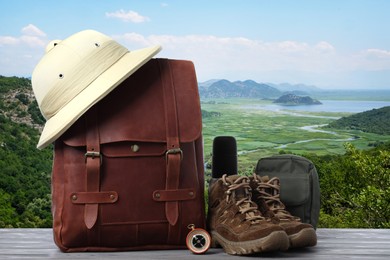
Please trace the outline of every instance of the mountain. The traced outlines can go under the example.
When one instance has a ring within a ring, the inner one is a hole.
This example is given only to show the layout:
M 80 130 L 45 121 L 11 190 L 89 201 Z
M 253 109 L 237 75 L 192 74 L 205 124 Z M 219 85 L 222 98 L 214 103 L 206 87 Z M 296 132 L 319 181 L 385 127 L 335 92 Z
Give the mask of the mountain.
M 329 128 L 346 129 L 353 129 L 360 130 L 364 132 L 368 132 L 373 133 L 384 135 L 390 135 L 390 106 L 386 106 L 378 109 L 375 109 L 355 114 L 347 117 L 343 117 L 333 122 L 328 125 Z
M 207 88 L 214 83 L 220 81 L 220 79 L 212 79 L 207 81 L 199 83 L 198 82 L 198 86 L 201 87 Z
M 322 104 L 321 102 L 308 96 L 300 96 L 293 94 L 287 94 L 283 95 L 274 101 L 273 103 L 277 103 L 287 105 L 318 105 Z
M 231 82 L 225 79 L 219 80 L 213 80 L 204 82 L 199 84 L 199 91 L 201 98 L 229 98 L 233 97 L 250 98 L 275 98 L 283 94 L 279 90 L 266 84 L 256 82 L 252 80 L 240 81 Z
M 322 91 L 321 89 L 315 86 L 302 84 L 298 84 L 282 83 L 281 84 L 265 83 L 283 92 L 294 93 L 302 93 L 299 95 L 306 93 L 306 95 L 309 93 L 315 92 Z

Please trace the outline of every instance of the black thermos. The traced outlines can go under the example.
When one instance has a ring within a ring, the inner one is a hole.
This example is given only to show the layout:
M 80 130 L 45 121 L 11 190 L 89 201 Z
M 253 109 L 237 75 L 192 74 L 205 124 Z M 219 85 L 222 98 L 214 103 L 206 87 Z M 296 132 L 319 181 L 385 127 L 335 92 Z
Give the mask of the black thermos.
M 231 136 L 216 136 L 213 141 L 212 162 L 212 178 L 221 178 L 223 174 L 232 175 L 237 175 L 237 146 L 235 138 Z

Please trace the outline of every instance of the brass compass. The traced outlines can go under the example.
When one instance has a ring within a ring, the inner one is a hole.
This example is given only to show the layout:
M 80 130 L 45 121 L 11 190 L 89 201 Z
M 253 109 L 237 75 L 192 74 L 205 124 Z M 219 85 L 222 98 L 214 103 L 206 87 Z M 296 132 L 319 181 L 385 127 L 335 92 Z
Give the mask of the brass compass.
M 186 238 L 186 244 L 189 250 L 193 252 L 195 254 L 202 254 L 206 252 L 210 247 L 211 243 L 211 238 L 209 234 L 206 230 L 199 228 L 195 228 L 195 224 L 190 224 L 189 226 L 188 224 L 188 229 L 191 229 Z

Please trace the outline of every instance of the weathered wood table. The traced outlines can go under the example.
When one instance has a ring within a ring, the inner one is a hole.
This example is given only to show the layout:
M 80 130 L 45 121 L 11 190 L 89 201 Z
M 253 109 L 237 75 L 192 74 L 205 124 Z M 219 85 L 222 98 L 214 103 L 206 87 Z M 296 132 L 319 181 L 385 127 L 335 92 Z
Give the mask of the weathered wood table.
M 224 253 L 222 249 L 210 249 L 205 255 L 195 255 L 187 250 L 143 251 L 99 253 L 92 252 L 82 253 L 63 253 L 57 249 L 53 241 L 51 229 L 0 229 L 0 259 L 179 259 L 249 259 L 258 258 L 287 259 L 352 259 L 390 259 L 390 229 L 317 229 L 318 241 L 318 245 L 312 248 L 298 249 L 285 252 L 278 252 L 254 255 L 252 256 L 231 256 Z

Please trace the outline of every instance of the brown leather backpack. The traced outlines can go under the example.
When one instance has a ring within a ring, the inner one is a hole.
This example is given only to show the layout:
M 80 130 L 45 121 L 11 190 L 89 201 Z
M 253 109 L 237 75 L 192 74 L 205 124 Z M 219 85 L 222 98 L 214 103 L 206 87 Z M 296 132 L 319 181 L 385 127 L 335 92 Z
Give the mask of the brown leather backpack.
M 52 198 L 53 226 L 55 242 L 62 251 L 109 251 L 184 248 L 188 228 L 189 223 L 201 228 L 205 226 L 204 199 L 204 179 L 200 103 L 194 66 L 190 61 L 160 59 L 152 59 L 126 80 L 107 96 L 90 109 L 63 135 L 55 143 L 55 153 L 52 177 Z

